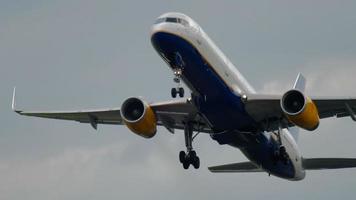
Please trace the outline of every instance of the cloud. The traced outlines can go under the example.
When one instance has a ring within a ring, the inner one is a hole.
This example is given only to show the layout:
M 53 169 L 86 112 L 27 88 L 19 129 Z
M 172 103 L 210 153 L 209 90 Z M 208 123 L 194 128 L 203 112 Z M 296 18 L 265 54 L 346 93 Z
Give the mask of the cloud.
M 306 89 L 308 94 L 313 95 L 336 96 L 334 95 L 356 96 L 356 92 L 353 87 L 356 83 L 354 76 L 356 72 L 356 60 L 352 59 L 335 58 L 333 59 L 327 59 L 319 61 L 310 62 L 300 67 L 300 72 L 306 77 L 307 81 L 307 87 Z M 266 93 L 281 94 L 292 88 L 293 84 L 295 80 L 293 79 L 289 80 L 284 77 L 282 75 L 280 79 L 271 81 L 264 84 L 260 90 L 262 93 Z

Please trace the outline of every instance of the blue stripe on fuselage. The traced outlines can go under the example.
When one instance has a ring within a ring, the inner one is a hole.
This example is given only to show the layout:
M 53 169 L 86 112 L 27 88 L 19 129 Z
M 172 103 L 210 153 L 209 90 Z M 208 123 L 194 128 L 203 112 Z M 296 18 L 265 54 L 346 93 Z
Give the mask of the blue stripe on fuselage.
M 295 169 L 291 160 L 286 163 L 283 161 L 277 160 L 279 161 L 274 161 L 273 156 L 275 152 L 279 150 L 280 144 L 276 141 L 267 138 L 264 134 L 260 133 L 253 136 L 247 136 L 249 142 L 246 146 L 240 149 L 244 154 L 247 157 L 272 174 L 279 177 L 289 179 L 293 179 L 295 176 Z
M 241 100 L 241 97 L 232 92 L 228 86 L 224 81 L 207 62 L 193 45 L 182 37 L 170 33 L 162 32 L 157 32 L 152 36 L 151 40 L 154 47 L 159 53 L 164 55 L 170 62 L 170 67 L 173 68 L 175 55 L 178 51 L 184 61 L 183 74 L 182 78 L 190 89 L 197 92 L 199 97 L 195 103 L 200 112 L 207 118 L 212 125 L 215 131 L 232 130 L 237 130 L 252 131 L 256 129 L 256 124 L 252 118 L 247 114 L 244 108 L 244 105 Z
M 157 32 L 152 36 L 151 41 L 155 49 L 167 59 L 172 69 L 174 66 L 175 53 L 178 51 L 184 62 L 183 74 L 182 78 L 189 88 L 200 96 L 194 103 L 199 110 L 209 121 L 213 127 L 214 132 L 226 131 L 226 142 L 223 134 L 222 142 L 240 148 L 243 153 L 251 160 L 257 163 L 271 173 L 279 177 L 291 179 L 296 173 L 291 161 L 287 165 L 279 161 L 275 163 L 271 158 L 275 150 L 279 148 L 279 144 L 274 142 L 260 133 L 253 135 L 249 134 L 246 136 L 238 131 L 256 132 L 257 126 L 256 122 L 246 113 L 241 97 L 232 92 L 228 86 L 205 59 L 201 55 L 193 45 L 182 37 L 170 33 L 162 32 Z M 228 132 L 234 133 L 229 137 Z M 220 140 L 215 138 L 218 142 Z

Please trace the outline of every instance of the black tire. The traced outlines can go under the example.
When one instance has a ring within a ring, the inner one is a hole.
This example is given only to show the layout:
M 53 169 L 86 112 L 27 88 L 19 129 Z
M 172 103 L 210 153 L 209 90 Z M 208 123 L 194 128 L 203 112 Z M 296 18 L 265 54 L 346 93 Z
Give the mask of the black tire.
M 181 98 L 184 97 L 184 88 L 179 88 L 179 95 Z
M 183 164 L 186 160 L 186 153 L 184 151 L 180 151 L 179 155 L 179 159 L 180 163 L 182 163 Z
M 183 163 L 183 168 L 187 170 L 189 168 L 190 164 L 188 161 L 189 160 L 185 160 Z
M 196 160 L 197 156 L 195 151 L 191 151 L 190 153 L 189 151 L 188 158 L 188 162 L 192 164 L 194 164 L 195 160 Z
M 177 92 L 176 88 L 172 88 L 171 90 L 171 94 L 172 98 L 176 98 L 177 94 Z
M 190 153 L 189 151 L 189 157 L 192 158 L 196 157 L 196 152 L 195 151 L 191 151 Z
M 200 165 L 200 158 L 196 156 L 194 160 L 193 165 L 195 169 L 199 169 Z

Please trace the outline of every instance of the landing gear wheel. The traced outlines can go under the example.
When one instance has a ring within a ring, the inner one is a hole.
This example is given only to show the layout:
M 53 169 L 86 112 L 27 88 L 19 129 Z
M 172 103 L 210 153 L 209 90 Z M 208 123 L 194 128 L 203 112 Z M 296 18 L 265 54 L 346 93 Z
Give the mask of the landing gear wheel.
M 171 94 L 172 98 L 176 98 L 177 94 L 177 92 L 176 88 L 172 88 L 171 90 Z
M 199 169 L 200 165 L 200 161 L 199 157 L 196 156 L 193 161 L 192 165 L 193 165 L 195 169 Z
M 184 62 L 177 62 L 181 64 L 182 64 L 182 67 L 181 65 L 175 66 L 173 70 L 174 74 L 174 75 L 173 81 L 178 84 L 176 88 L 172 88 L 171 93 L 173 98 L 176 98 L 178 93 L 180 98 L 184 97 L 184 89 L 180 87 L 181 80 L 183 67 L 183 65 L 182 63 Z M 179 55 L 177 56 L 178 60 L 181 60 L 181 56 Z
M 179 155 L 179 159 L 180 163 L 184 164 L 183 163 L 185 162 L 186 158 L 186 153 L 184 151 L 180 151 Z
M 180 97 L 182 97 L 180 98 L 184 97 L 184 88 L 180 87 L 178 92 Z
M 183 164 L 183 168 L 186 170 L 189 168 L 190 164 L 188 161 L 189 160 L 185 160 L 182 164 Z

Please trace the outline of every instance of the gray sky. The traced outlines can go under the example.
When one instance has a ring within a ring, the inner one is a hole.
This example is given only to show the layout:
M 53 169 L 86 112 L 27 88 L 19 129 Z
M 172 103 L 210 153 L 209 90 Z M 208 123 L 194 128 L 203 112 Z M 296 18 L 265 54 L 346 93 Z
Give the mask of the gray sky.
M 201 159 L 201 169 L 184 171 L 178 161 L 178 152 L 184 149 L 183 134 L 179 132 L 173 136 L 161 127 L 155 139 L 147 140 L 130 133 L 125 127 L 113 126 L 100 126 L 98 131 L 94 131 L 89 125 L 70 122 L 21 117 L 11 112 L 10 106 L 13 85 L 18 87 L 17 105 L 21 108 L 67 110 L 91 108 L 118 107 L 128 96 L 142 96 L 149 102 L 170 99 L 170 89 L 173 85 L 171 71 L 157 55 L 150 43 L 149 33 L 151 25 L 160 14 L 170 11 L 183 12 L 195 19 L 226 54 L 257 90 L 266 93 L 281 93 L 290 88 L 298 72 L 302 72 L 308 79 L 308 93 L 315 95 L 339 95 L 356 96 L 355 84 L 356 62 L 356 2 L 323 0 L 277 1 L 153 1 L 145 3 L 136 1 L 52 0 L 0 0 L 0 104 L 2 128 L 0 135 L 0 199 L 27 199 L 31 200 L 52 199 L 109 199 L 179 199 L 186 198 L 215 199 L 220 198 L 233 199 L 351 199 L 355 195 L 356 169 L 308 172 L 306 179 L 300 182 L 290 182 L 263 174 L 210 174 L 206 166 L 247 160 L 238 150 L 227 146 L 220 146 L 207 135 L 201 135 L 194 145 Z M 299 144 L 305 157 L 356 157 L 355 134 L 356 124 L 348 118 L 336 120 L 323 120 L 319 129 L 313 133 L 301 131 Z

